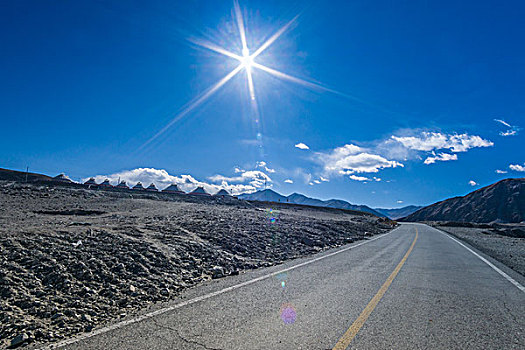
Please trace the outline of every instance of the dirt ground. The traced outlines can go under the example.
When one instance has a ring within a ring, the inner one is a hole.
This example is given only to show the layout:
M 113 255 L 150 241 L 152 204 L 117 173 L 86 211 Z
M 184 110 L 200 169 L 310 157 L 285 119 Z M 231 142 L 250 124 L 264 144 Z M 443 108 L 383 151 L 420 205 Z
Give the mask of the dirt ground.
M 10 182 L 0 182 L 0 348 L 15 344 L 24 345 L 36 341 L 52 342 L 125 316 L 149 305 L 176 297 L 182 290 L 205 280 L 241 273 L 246 270 L 276 264 L 389 231 L 396 224 L 364 213 L 324 208 L 249 202 L 232 199 L 199 198 L 187 196 L 105 191 L 74 188 L 37 186 Z

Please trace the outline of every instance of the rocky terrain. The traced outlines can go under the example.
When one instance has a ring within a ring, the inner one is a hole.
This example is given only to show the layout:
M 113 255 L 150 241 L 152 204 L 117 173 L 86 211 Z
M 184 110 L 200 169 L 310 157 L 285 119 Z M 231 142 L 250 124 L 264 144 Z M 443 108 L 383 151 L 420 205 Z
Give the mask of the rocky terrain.
M 77 333 L 87 331 L 152 304 L 174 298 L 184 289 L 206 280 L 225 276 L 311 254 L 390 230 L 395 225 L 391 221 L 364 213 L 336 209 L 212 198 L 141 193 L 129 193 L 16 183 L 0 181 L 0 347 L 16 347 L 36 342 L 52 342 Z
M 519 223 L 525 221 L 525 178 L 511 179 L 503 180 L 470 193 L 465 196 L 452 198 L 445 200 L 423 208 L 404 218 L 403 221 L 448 221 L 465 222 L 488 223 L 492 222 L 515 223 Z
M 434 223 L 433 226 L 451 234 L 464 241 L 488 255 L 498 260 L 521 274 L 525 276 L 525 225 L 504 225 L 492 224 L 494 225 L 472 224 L 444 223 Z

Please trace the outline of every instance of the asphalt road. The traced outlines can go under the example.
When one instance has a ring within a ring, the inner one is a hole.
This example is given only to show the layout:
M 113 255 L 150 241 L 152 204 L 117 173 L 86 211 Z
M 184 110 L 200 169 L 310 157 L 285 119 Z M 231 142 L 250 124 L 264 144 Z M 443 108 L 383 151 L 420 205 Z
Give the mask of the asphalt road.
M 518 287 L 525 285 L 525 278 L 470 247 L 470 251 L 440 231 L 421 224 L 404 224 L 388 234 L 314 256 L 289 262 L 285 264 L 213 281 L 188 291 L 180 300 L 162 306 L 154 313 L 148 312 L 139 319 L 131 319 L 108 328 L 99 329 L 97 333 L 62 346 L 66 349 L 331 349 L 335 348 L 370 349 L 525 349 L 525 291 Z M 493 263 L 492 268 L 473 252 Z M 514 283 L 501 274 L 506 274 Z

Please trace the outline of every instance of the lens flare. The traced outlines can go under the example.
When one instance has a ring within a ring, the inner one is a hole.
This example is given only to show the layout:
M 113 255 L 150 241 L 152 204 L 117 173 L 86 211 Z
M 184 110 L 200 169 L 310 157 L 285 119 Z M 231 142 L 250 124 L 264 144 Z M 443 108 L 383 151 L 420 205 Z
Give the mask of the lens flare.
M 297 317 L 296 311 L 292 304 L 288 303 L 281 305 L 281 311 L 280 309 L 281 314 L 281 318 L 285 324 L 292 324 L 296 321 L 296 317 Z

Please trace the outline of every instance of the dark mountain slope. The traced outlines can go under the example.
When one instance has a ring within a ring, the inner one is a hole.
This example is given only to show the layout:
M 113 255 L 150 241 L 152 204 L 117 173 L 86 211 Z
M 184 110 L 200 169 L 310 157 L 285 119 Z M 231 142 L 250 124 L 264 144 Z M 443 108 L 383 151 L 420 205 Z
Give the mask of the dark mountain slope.
M 492 222 L 501 222 L 516 223 L 525 221 L 525 178 L 520 178 L 516 179 L 506 179 L 480 189 L 461 197 L 456 197 L 445 200 L 423 208 L 404 218 L 403 221 L 448 221 L 485 223 Z
M 6 181 L 25 182 L 32 182 L 42 182 L 53 181 L 53 178 L 45 175 L 35 173 L 18 171 L 0 168 L 0 180 Z

